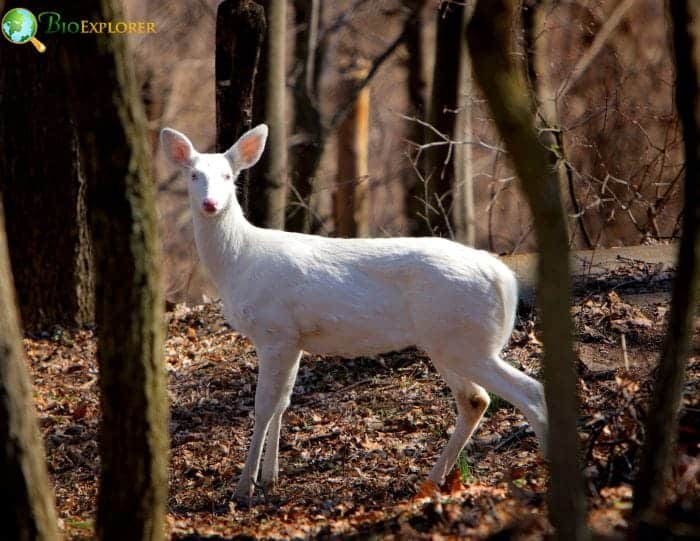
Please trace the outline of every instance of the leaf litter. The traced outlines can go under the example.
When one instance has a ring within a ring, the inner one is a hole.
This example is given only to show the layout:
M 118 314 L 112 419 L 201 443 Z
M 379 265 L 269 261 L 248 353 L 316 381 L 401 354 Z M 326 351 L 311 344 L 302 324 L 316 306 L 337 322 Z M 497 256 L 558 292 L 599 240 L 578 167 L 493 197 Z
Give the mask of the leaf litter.
M 427 481 L 426 476 L 454 428 L 455 406 L 449 391 L 426 357 L 414 348 L 373 358 L 303 357 L 290 407 L 285 414 L 280 445 L 280 485 L 272 494 L 258 493 L 250 509 L 233 504 L 233 489 L 244 462 L 252 425 L 257 364 L 253 345 L 226 325 L 216 302 L 200 306 L 169 306 L 164 360 L 169 380 L 171 450 L 167 534 L 170 539 L 367 539 L 479 539 L 498 538 L 539 539 L 552 533 L 546 517 L 547 468 L 523 416 L 506 402 L 494 396 L 486 417 L 459 462 L 469 471 L 466 480 L 457 467 L 442 488 Z M 600 536 L 622 539 L 629 525 L 633 481 L 643 441 L 644 408 L 654 381 L 654 363 L 663 335 L 667 301 L 639 307 L 624 302 L 613 290 L 582 299 L 573 306 L 581 412 L 579 423 L 591 525 Z M 98 440 L 100 417 L 95 337 L 90 329 L 70 331 L 58 328 L 42 336 L 25 338 L 24 345 L 34 382 L 35 398 L 62 528 L 68 539 L 93 539 L 100 460 Z M 668 517 L 697 526 L 700 507 L 700 350 L 696 325 L 695 345 L 689 364 L 679 435 L 679 451 L 666 502 Z M 541 344 L 535 316 L 520 320 L 504 356 L 521 370 L 541 379 Z M 631 367 L 624 370 L 619 336 L 624 333 Z

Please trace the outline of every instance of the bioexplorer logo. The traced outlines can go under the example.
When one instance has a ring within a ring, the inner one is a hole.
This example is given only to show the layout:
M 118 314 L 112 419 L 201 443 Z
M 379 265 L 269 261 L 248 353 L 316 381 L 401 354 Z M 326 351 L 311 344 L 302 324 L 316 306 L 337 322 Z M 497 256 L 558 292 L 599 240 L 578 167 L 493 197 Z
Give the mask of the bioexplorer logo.
M 35 37 L 39 29 L 45 34 L 143 34 L 156 32 L 155 22 L 149 21 L 93 21 L 85 19 L 75 20 L 66 20 L 61 13 L 54 11 L 47 11 L 41 12 L 36 16 L 29 10 L 25 8 L 12 8 L 5 13 L 0 24 L 0 30 L 7 40 L 14 44 L 32 43 L 37 50 L 43 53 L 47 47 Z
M 11 43 L 18 44 L 32 43 L 39 53 L 43 53 L 46 49 L 45 45 L 35 37 L 38 29 L 37 19 L 32 12 L 24 8 L 14 8 L 7 11 L 3 17 L 0 25 L 2 33 Z

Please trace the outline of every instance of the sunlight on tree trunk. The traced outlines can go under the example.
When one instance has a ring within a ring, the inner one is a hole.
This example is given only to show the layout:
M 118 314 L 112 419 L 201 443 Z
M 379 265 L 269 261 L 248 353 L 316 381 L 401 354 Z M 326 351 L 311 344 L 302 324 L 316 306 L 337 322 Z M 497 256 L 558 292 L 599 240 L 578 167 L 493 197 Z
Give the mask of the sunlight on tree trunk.
M 90 221 L 94 249 L 96 278 L 96 309 L 102 416 L 100 493 L 98 499 L 97 534 L 103 541 L 156 540 L 163 538 L 167 496 L 168 436 L 168 409 L 162 349 L 164 331 L 162 313 L 164 303 L 160 284 L 154 189 L 147 151 L 145 120 L 125 38 L 108 34 L 89 34 L 68 38 L 63 53 L 64 67 L 70 81 L 74 82 L 73 99 L 89 195 Z M 117 1 L 106 0 L 96 3 L 82 0 L 66 6 L 66 17 L 110 21 L 125 19 Z
M 270 130 L 265 151 L 258 166 L 251 171 L 251 180 L 249 192 L 249 218 L 255 225 L 284 230 L 288 186 L 287 181 L 286 91 L 286 64 L 285 59 L 287 14 L 286 0 L 263 0 L 267 25 L 267 31 L 263 46 L 261 68 L 255 86 L 254 111 L 254 123 L 267 123 Z
M 537 295 L 544 345 L 545 390 L 548 406 L 549 426 L 548 443 L 551 478 L 549 505 L 551 520 L 557 531 L 557 538 L 563 541 L 591 539 L 586 523 L 583 480 L 578 460 L 578 439 L 576 424 L 578 408 L 571 325 L 568 244 L 565 220 L 559 190 L 559 183 L 554 157 L 546 148 L 553 142 L 547 131 L 537 135 L 532 99 L 528 94 L 523 75 L 513 59 L 511 38 L 513 23 L 519 3 L 514 0 L 479 0 L 467 30 L 475 77 L 482 89 L 533 213 L 539 250 Z
M 258 63 L 266 26 L 263 8 L 254 2 L 242 0 L 226 0 L 217 7 L 215 73 L 216 79 L 216 152 L 224 152 L 246 131 L 252 128 L 254 85 L 258 69 Z M 238 174 L 238 199 L 245 213 L 248 214 L 248 197 L 250 177 L 248 169 Z
M 693 319 L 697 309 L 700 266 L 700 119 L 700 3 L 684 0 L 668 1 L 671 18 L 676 69 L 676 105 L 683 129 L 685 156 L 685 198 L 682 235 L 679 249 L 678 264 L 666 336 L 653 397 L 649 409 L 646 425 L 646 443 L 635 488 L 634 503 L 635 513 L 641 523 L 641 532 L 644 538 L 654 538 L 653 525 L 664 519 L 656 516 L 658 506 L 662 504 L 668 476 L 672 465 L 679 410 L 689 350 Z
M 357 97 L 350 114 L 341 124 L 337 131 L 337 149 L 338 155 L 337 164 L 336 187 L 333 197 L 335 235 L 341 237 L 369 237 L 370 221 L 368 183 L 368 160 L 370 97 L 370 90 L 367 85 Z M 356 84 L 366 76 L 368 62 L 362 58 L 349 67 L 340 86 L 341 101 L 345 100 Z
M 455 237 L 459 241 L 470 246 L 474 246 L 476 241 L 476 230 L 474 196 L 473 144 L 457 144 L 454 151 L 455 155 L 454 209 L 453 213 Z M 470 142 L 474 139 L 473 124 L 473 80 L 471 60 L 468 49 L 467 40 L 461 39 L 460 44 L 459 86 L 458 97 L 459 109 L 455 139 Z M 465 3 L 464 14 L 464 27 L 469 22 L 473 9 L 473 0 Z
M 36 418 L 32 395 L 32 387 L 22 348 L 22 340 L 4 227 L 5 218 L 0 200 L 0 484 L 6 499 L 0 507 L 0 537 L 9 541 L 51 541 L 59 539 L 53 492 L 46 466 L 44 448 Z

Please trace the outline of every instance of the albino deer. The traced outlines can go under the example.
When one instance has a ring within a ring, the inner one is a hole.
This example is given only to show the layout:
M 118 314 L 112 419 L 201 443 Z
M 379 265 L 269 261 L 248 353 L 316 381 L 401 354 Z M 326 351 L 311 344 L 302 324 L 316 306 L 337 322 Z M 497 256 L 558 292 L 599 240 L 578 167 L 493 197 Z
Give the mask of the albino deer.
M 224 154 L 199 154 L 185 135 L 168 128 L 161 131 L 162 145 L 169 160 L 184 170 L 187 179 L 197 250 L 223 299 L 224 315 L 233 328 L 248 336 L 256 347 L 260 366 L 255 399 L 255 425 L 247 458 L 235 495 L 246 503 L 252 497 L 265 444 L 261 478 L 263 488 L 274 488 L 278 478 L 278 448 L 282 416 L 289 404 L 302 352 L 348 356 L 370 356 L 415 345 L 429 355 L 455 396 L 458 413 L 455 429 L 428 478 L 441 485 L 487 408 L 490 400 L 485 388 L 501 396 L 522 410 L 542 443 L 548 426 L 542 385 L 498 357 L 513 329 L 517 298 L 516 281 L 511 271 L 493 255 L 439 238 L 339 239 L 262 229 L 248 223 L 236 198 L 236 179 L 241 171 L 253 166 L 261 157 L 269 130 L 261 124 L 245 134 Z

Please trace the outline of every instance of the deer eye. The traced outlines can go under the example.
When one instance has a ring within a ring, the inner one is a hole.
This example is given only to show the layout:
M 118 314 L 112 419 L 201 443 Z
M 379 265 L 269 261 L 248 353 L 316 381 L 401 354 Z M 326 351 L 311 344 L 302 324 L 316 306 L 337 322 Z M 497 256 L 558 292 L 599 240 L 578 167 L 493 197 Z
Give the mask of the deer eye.
M 231 174 L 227 173 L 225 175 L 224 173 L 224 178 L 226 181 L 230 181 L 232 177 Z
M 197 174 L 193 172 L 191 174 L 191 180 L 193 181 L 197 180 Z

